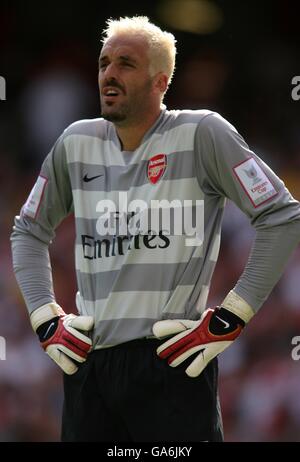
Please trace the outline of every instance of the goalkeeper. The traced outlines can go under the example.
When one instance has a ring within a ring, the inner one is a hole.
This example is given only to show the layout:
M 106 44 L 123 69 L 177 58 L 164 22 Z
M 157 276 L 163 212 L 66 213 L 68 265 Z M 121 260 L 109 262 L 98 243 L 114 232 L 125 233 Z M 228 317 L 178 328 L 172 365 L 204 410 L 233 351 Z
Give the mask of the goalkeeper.
M 252 152 L 233 126 L 218 114 L 207 110 L 170 111 L 161 103 L 174 73 L 176 48 L 174 36 L 151 24 L 145 16 L 108 21 L 99 60 L 99 86 L 102 118 L 78 121 L 64 131 L 43 163 L 40 174 L 15 223 L 11 239 L 15 274 L 29 311 L 31 323 L 45 351 L 64 372 L 64 405 L 62 421 L 62 441 L 162 441 L 183 442 L 224 440 L 217 387 L 218 376 L 217 355 L 233 342 L 267 298 L 283 271 L 285 264 L 300 240 L 300 206 L 273 171 Z M 216 307 L 206 308 L 211 278 L 218 257 L 223 210 L 226 198 L 231 199 L 250 219 L 256 233 L 248 263 L 236 284 Z M 142 202 L 150 206 L 152 200 L 166 200 L 171 203 L 175 199 L 181 202 L 203 200 L 203 239 L 187 242 L 187 236 L 164 231 L 124 233 L 115 228 L 108 234 L 103 231 L 103 223 L 113 217 L 124 223 L 133 222 L 139 215 L 133 204 Z M 48 248 L 61 221 L 72 212 L 75 216 L 76 235 L 75 255 L 78 290 L 76 301 L 78 315 L 66 314 L 55 298 Z M 128 207 L 119 206 L 120 191 L 126 196 Z M 114 204 L 115 209 L 103 211 L 102 204 Z

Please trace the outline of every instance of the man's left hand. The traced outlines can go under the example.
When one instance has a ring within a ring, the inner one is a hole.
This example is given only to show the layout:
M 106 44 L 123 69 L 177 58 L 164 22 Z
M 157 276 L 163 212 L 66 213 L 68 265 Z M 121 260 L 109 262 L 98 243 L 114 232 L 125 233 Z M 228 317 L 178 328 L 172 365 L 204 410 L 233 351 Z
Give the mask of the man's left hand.
M 199 352 L 196 357 L 186 369 L 186 374 L 191 377 L 196 377 L 200 374 L 210 361 L 231 344 L 239 335 L 245 325 L 245 321 L 231 311 L 223 307 L 218 307 L 213 309 L 207 309 L 203 314 L 200 320 L 195 321 L 183 319 L 165 320 L 156 322 L 153 327 L 153 332 L 156 337 L 160 338 L 171 335 L 177 334 L 158 347 L 157 352 L 160 358 L 164 359 L 168 358 L 168 364 L 173 367 L 177 366 L 194 354 Z

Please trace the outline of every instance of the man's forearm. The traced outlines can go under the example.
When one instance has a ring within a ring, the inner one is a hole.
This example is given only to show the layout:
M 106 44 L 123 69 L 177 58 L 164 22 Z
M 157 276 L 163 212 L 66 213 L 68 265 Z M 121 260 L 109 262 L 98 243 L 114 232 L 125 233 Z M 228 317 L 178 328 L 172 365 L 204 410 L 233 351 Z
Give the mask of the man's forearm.
M 48 245 L 33 236 L 29 234 L 14 231 L 11 238 L 12 242 L 12 246 L 13 264 L 15 275 L 24 298 L 28 309 L 30 313 L 37 308 L 47 303 L 55 301 L 53 288 L 51 266 L 48 248 Z
M 256 235 L 247 264 L 242 275 L 235 286 L 234 291 L 245 300 L 246 300 L 253 309 L 257 311 L 267 298 L 282 274 L 285 266 L 291 254 L 300 242 L 300 221 L 298 220 L 293 222 L 287 223 L 269 228 L 259 229 Z

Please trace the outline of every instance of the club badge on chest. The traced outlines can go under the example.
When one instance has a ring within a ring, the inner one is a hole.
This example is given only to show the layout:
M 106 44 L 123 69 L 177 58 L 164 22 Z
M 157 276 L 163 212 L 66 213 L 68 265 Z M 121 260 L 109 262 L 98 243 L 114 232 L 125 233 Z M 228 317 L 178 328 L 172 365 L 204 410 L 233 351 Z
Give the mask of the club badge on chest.
M 150 183 L 155 184 L 161 179 L 166 169 L 167 165 L 167 158 L 166 154 L 156 154 L 149 159 L 147 166 L 147 176 Z

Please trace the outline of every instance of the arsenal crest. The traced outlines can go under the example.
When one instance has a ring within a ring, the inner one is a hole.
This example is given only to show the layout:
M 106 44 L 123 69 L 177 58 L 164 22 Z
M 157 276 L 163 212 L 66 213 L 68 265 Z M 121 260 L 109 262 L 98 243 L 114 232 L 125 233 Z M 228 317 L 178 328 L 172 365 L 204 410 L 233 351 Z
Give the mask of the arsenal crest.
M 148 160 L 147 171 L 147 175 L 150 182 L 150 183 L 155 184 L 160 180 L 164 173 L 166 169 L 167 163 L 167 156 L 164 154 L 158 154 L 152 157 L 151 157 L 149 161 Z

